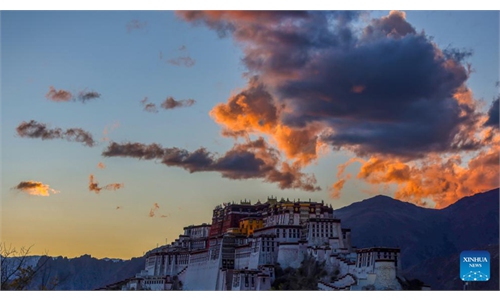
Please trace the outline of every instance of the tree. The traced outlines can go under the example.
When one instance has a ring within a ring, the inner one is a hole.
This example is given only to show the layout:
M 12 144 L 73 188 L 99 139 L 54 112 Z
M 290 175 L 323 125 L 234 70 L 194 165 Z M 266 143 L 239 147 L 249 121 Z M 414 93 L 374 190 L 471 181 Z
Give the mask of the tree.
M 46 255 L 40 257 L 36 264 L 30 266 L 30 253 L 32 246 L 28 247 L 22 247 L 18 250 L 14 247 L 5 243 L 0 243 L 0 290 L 19 290 L 38 289 L 43 290 L 54 289 L 58 282 L 57 278 L 50 278 L 50 269 L 47 264 L 51 258 Z M 39 285 L 35 284 L 35 280 L 40 281 Z
M 173 276 L 172 281 L 173 281 L 171 289 L 177 291 L 182 290 L 183 282 L 179 280 L 178 276 Z
M 276 278 L 272 284 L 272 289 L 277 290 L 307 290 L 309 291 L 318 289 L 318 281 L 329 274 L 325 269 L 325 262 L 319 262 L 312 257 L 307 257 L 302 262 L 299 268 L 296 269 L 289 267 L 283 270 L 279 265 L 275 265 L 275 270 Z
M 410 280 L 404 277 L 403 278 L 397 277 L 398 282 L 401 284 L 403 290 L 422 290 L 425 284 L 421 280 L 417 279 L 410 279 Z

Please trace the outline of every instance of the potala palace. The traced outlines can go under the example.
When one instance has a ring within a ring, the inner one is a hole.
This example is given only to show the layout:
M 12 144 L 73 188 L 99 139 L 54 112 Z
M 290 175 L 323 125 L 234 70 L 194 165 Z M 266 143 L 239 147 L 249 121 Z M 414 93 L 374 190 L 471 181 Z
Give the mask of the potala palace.
M 289 267 L 298 268 L 305 257 L 311 257 L 320 262 L 325 262 L 325 270 L 330 274 L 337 274 L 333 280 L 319 281 L 318 290 L 402 290 L 396 276 L 401 268 L 400 249 L 382 247 L 358 249 L 351 245 L 351 230 L 341 227 L 341 220 L 335 218 L 333 209 L 322 202 L 278 200 L 270 196 L 266 203 L 245 201 L 238 203 L 225 203 L 214 208 L 211 224 L 192 225 L 184 228 L 184 232 L 172 243 L 153 250 L 147 254 L 145 269 L 134 277 L 116 284 L 115 287 L 124 290 L 169 290 L 174 289 L 207 291 L 212 290 L 270 290 L 272 283 L 276 277 L 275 269 L 278 264 L 283 269 Z

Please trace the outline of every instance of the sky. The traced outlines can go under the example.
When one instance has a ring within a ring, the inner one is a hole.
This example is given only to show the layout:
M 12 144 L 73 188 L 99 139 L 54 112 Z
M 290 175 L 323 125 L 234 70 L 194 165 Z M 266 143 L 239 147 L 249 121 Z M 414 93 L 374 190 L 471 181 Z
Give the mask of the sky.
M 89 254 L 95 257 L 130 258 L 140 256 L 147 250 L 174 240 L 188 224 L 210 223 L 213 208 L 220 203 L 242 200 L 265 201 L 268 196 L 324 202 L 336 209 L 382 193 L 424 207 L 440 209 L 468 195 L 499 187 L 499 125 L 498 121 L 499 73 L 499 11 L 414 11 L 210 12 L 132 11 L 1 11 L 1 241 L 19 247 L 33 245 L 32 253 L 72 257 Z

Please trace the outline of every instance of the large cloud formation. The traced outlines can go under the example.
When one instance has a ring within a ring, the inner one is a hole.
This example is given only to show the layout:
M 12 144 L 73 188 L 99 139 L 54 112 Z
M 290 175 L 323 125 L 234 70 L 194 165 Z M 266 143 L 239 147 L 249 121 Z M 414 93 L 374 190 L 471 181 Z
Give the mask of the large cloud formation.
M 209 152 L 204 148 L 200 148 L 192 152 L 178 148 L 165 148 L 158 144 L 125 143 L 119 144 L 112 141 L 102 155 L 106 157 L 130 157 L 147 160 L 157 160 L 169 167 L 180 167 L 192 173 L 197 172 L 218 172 L 225 178 L 237 180 L 255 178 L 261 178 L 266 182 L 277 183 L 280 188 L 296 188 L 311 191 L 320 190 L 313 175 L 308 175 L 300 172 L 300 166 L 281 161 L 276 150 L 268 145 L 263 138 L 240 144 L 235 144 L 233 148 L 221 156 Z
M 50 196 L 50 192 L 51 193 L 55 194 L 61 192 L 54 189 L 50 188 L 50 186 L 41 182 L 34 181 L 30 180 L 31 181 L 23 181 L 13 188 L 31 195 L 40 196 L 46 196 L 44 197 Z
M 178 11 L 178 16 L 186 21 L 215 30 L 221 38 L 230 36 L 242 47 L 248 83 L 242 91 L 212 109 L 211 115 L 222 127 L 223 135 L 232 137 L 265 136 L 299 169 L 316 160 L 323 149 L 346 150 L 357 156 L 363 164 L 356 178 L 374 184 L 397 184 L 396 197 L 422 205 L 423 199 L 432 198 L 437 207 L 443 207 L 470 193 L 498 187 L 498 162 L 488 157 L 498 157 L 498 148 L 492 146 L 498 135 L 498 103 L 494 104 L 487 120 L 466 84 L 471 68 L 464 61 L 472 53 L 453 49 L 440 49 L 427 35 L 418 32 L 407 20 L 404 12 L 393 11 L 388 15 L 371 21 L 362 28 L 357 27 L 359 14 L 355 12 L 215 11 Z M 482 168 L 489 168 L 482 183 L 474 187 L 467 180 Z M 339 176 L 332 188 L 332 196 L 337 197 L 350 174 Z M 465 168 L 459 162 L 463 154 L 474 155 Z M 434 167 L 438 168 L 448 166 L 450 174 L 435 172 Z M 365 176 L 365 171 L 371 167 L 373 171 Z
M 32 120 L 29 122 L 23 122 L 15 129 L 20 137 L 33 138 L 41 138 L 42 140 L 53 139 L 65 139 L 71 141 L 82 143 L 87 146 L 92 147 L 96 145 L 96 143 L 90 133 L 80 128 L 70 128 L 65 130 L 58 128 L 50 129 L 47 124 L 42 123 L 38 123 L 37 121 Z

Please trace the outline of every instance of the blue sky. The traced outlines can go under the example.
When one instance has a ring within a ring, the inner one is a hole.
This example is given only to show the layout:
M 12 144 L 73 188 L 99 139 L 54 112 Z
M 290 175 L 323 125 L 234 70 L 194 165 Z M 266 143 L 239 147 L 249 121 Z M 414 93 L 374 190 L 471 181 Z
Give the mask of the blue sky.
M 348 151 L 331 151 L 302 170 L 314 174 L 322 191 L 282 190 L 274 183 L 264 183 L 261 179 L 233 180 L 222 178 L 218 172 L 191 173 L 181 168 L 169 167 L 150 161 L 116 157 L 105 158 L 100 155 L 109 142 L 101 140 L 107 127 L 109 140 L 117 142 L 159 143 L 165 147 L 178 147 L 193 151 L 201 147 L 222 154 L 233 146 L 235 140 L 220 136 L 221 127 L 209 115 L 210 110 L 244 88 L 248 81 L 242 75 L 246 70 L 242 49 L 231 37 L 219 38 L 216 33 L 205 26 L 196 26 L 179 18 L 171 11 L 1 11 L 1 67 L 2 241 L 8 241 L 17 246 L 36 244 L 35 252 L 48 250 L 49 254 L 73 256 L 88 253 L 96 256 L 131 257 L 176 237 L 186 225 L 211 221 L 211 211 L 216 204 L 243 199 L 260 200 L 272 195 L 285 198 L 322 200 L 336 208 L 382 193 L 394 196 L 394 186 L 373 186 L 359 180 L 347 181 L 339 199 L 331 199 L 328 189 L 336 180 L 337 166 L 354 156 Z M 461 49 L 472 49 L 473 55 L 467 59 L 474 70 L 467 82 L 476 99 L 484 101 L 482 111 L 486 112 L 498 94 L 499 68 L 499 11 L 406 11 L 406 19 L 419 32 L 423 30 L 442 50 L 449 46 Z M 16 127 L 22 122 L 32 120 L 65 129 L 76 127 L 91 132 L 98 145 L 91 148 L 75 142 L 21 138 L 16 135 Z M 87 102 L 52 102 L 45 97 L 50 86 L 76 93 L 83 90 L 100 92 L 101 97 Z M 145 98 L 158 105 L 170 96 L 176 99 L 196 99 L 195 105 L 151 113 L 144 111 L 140 101 Z M 20 181 L 37 180 L 61 192 L 48 197 L 37 197 L 13 189 Z M 96 194 L 88 191 L 88 178 L 91 173 L 101 185 L 124 183 L 123 189 Z M 167 60 L 190 56 L 196 62 L 192 67 L 170 64 Z M 367 12 L 367 20 L 388 15 L 388 11 Z M 137 19 L 142 26 L 128 32 L 126 25 Z M 148 215 L 155 202 L 159 205 L 156 217 L 149 219 Z M 354 163 L 346 169 L 354 174 L 360 165 Z M 105 163 L 106 169 L 96 168 L 99 162 Z

